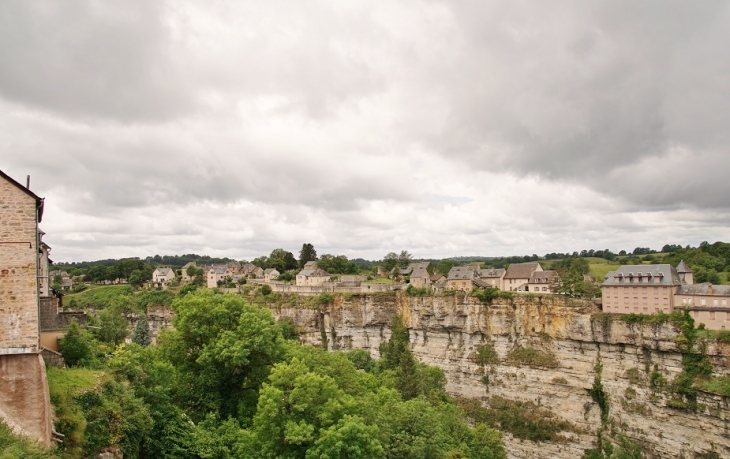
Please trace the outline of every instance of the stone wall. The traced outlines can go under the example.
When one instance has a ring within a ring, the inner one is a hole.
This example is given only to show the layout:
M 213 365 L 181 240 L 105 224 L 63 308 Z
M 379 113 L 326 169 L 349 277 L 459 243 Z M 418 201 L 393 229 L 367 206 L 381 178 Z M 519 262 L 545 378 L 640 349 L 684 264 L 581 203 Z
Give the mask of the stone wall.
M 286 293 L 295 293 L 301 295 L 318 295 L 322 293 L 347 293 L 360 294 L 375 293 L 405 289 L 405 285 L 400 284 L 362 283 L 358 284 L 354 283 L 327 283 L 321 286 L 304 286 L 273 282 L 266 284 L 271 287 L 273 292 Z
M 45 370 L 45 365 L 40 353 L 32 354 L 0 355 L 0 416 L 7 425 L 16 433 L 28 436 L 49 447 L 51 446 L 52 422 L 52 412 Z
M 601 425 L 599 408 L 588 393 L 596 377 L 597 362 L 602 364 L 602 383 L 609 398 L 611 434 L 623 434 L 640 442 L 648 458 L 692 458 L 715 452 L 721 457 L 730 457 L 730 398 L 700 392 L 697 411 L 672 408 L 667 395 L 650 387 L 649 378 L 654 368 L 669 382 L 682 371 L 682 356 L 677 347 L 678 332 L 672 324 L 634 326 L 625 322 L 599 320 L 594 304 L 564 298 L 517 295 L 514 300 L 499 300 L 487 306 L 467 295 L 411 297 L 398 292 L 373 295 L 354 295 L 348 300 L 339 294 L 333 304 L 319 310 L 273 308 L 277 318 L 290 318 L 303 329 L 302 341 L 320 346 L 324 332 L 330 349 L 364 348 L 377 358 L 379 344 L 390 337 L 390 322 L 396 313 L 401 314 L 410 330 L 411 348 L 420 361 L 443 368 L 447 377 L 447 391 L 454 395 L 484 400 L 496 395 L 514 401 L 531 401 L 570 423 L 574 428 L 562 433 L 565 441 L 536 443 L 504 435 L 510 458 L 580 458 L 585 450 L 596 446 L 597 433 Z M 556 365 L 541 367 L 510 360 L 510 352 L 520 347 L 532 349 L 554 357 Z M 730 374 L 730 345 L 712 345 L 707 350 L 716 375 Z M 498 361 L 489 365 L 478 365 L 474 357 L 480 346 L 490 345 L 498 354 Z M 485 375 L 489 377 L 487 385 L 482 381 Z
M 66 330 L 74 318 L 80 325 L 85 326 L 87 322 L 86 312 L 70 311 L 59 311 L 58 306 L 58 298 L 45 297 L 40 299 L 40 312 L 41 324 L 40 328 L 41 332 L 59 331 Z
M 0 177 L 0 331 L 0 354 L 7 354 L 29 352 L 37 352 L 38 348 L 39 331 L 38 327 L 37 248 L 36 200 L 3 177 Z

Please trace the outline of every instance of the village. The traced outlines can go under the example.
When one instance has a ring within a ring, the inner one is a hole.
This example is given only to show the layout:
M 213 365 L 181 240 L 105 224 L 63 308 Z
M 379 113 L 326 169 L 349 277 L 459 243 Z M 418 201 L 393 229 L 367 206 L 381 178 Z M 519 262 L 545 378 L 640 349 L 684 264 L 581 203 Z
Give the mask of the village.
M 378 266 L 376 276 L 330 273 L 318 268 L 317 261 L 307 261 L 292 280 L 280 280 L 281 273 L 274 268 L 264 269 L 251 263 L 230 262 L 199 267 L 191 261 L 178 270 L 172 267 L 156 267 L 146 287 L 165 290 L 170 287 L 195 282 L 197 272 L 207 288 L 235 292 L 245 283 L 266 285 L 274 292 L 307 295 L 318 295 L 324 293 L 357 293 L 364 294 L 399 290 L 418 289 L 423 293 L 439 294 L 448 291 L 471 292 L 475 289 L 495 289 L 516 294 L 570 295 L 561 290 L 561 277 L 556 270 L 544 270 L 539 262 L 512 263 L 506 268 L 484 268 L 478 263 L 452 267 L 446 275 L 438 272 L 431 262 L 411 262 L 404 268 L 396 267 L 387 272 Z M 600 284 L 601 294 L 592 299 L 607 313 L 622 314 L 668 314 L 677 309 L 687 309 L 698 324 L 703 324 L 707 329 L 724 330 L 730 325 L 730 286 L 705 282 L 695 284 L 693 270 L 682 260 L 676 267 L 669 264 L 635 265 L 624 265 L 608 273 Z M 43 279 L 42 285 L 51 285 L 53 281 L 68 293 L 80 279 L 75 280 L 65 271 L 47 271 L 47 267 L 40 270 L 48 273 L 49 279 Z M 125 283 L 126 279 L 116 279 L 115 283 Z M 587 274 L 586 282 L 595 282 Z

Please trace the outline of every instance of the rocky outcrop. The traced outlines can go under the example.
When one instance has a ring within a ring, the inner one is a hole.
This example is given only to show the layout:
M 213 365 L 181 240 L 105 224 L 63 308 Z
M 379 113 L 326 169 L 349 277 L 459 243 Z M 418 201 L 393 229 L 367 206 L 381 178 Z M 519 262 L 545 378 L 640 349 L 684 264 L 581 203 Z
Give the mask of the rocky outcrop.
M 504 435 L 510 458 L 554 457 L 559 458 L 580 458 L 585 450 L 596 446 L 597 433 L 602 426 L 600 408 L 589 392 L 599 370 L 609 409 L 605 430 L 607 436 L 625 435 L 639 442 L 648 458 L 730 457 L 730 398 L 701 392 L 692 408 L 672 406 L 670 395 L 650 382 L 672 381 L 682 370 L 682 355 L 677 346 L 678 331 L 671 323 L 653 324 L 631 324 L 602 315 L 592 304 L 561 297 L 516 296 L 512 299 L 498 299 L 488 306 L 463 293 L 443 296 L 411 297 L 403 293 L 391 292 L 371 295 L 336 295 L 333 302 L 317 309 L 273 307 L 277 318 L 289 318 L 301 327 L 303 342 L 320 346 L 324 340 L 330 350 L 363 348 L 378 356 L 378 346 L 390 336 L 390 324 L 394 314 L 401 314 L 410 331 L 411 348 L 420 361 L 443 368 L 447 377 L 447 390 L 455 395 L 483 400 L 496 396 L 515 401 L 529 401 L 569 422 L 571 427 L 561 434 L 561 441 L 537 443 Z M 713 343 L 706 350 L 716 374 L 730 374 L 730 347 Z M 487 361 L 479 358 L 479 351 L 489 348 L 495 357 Z

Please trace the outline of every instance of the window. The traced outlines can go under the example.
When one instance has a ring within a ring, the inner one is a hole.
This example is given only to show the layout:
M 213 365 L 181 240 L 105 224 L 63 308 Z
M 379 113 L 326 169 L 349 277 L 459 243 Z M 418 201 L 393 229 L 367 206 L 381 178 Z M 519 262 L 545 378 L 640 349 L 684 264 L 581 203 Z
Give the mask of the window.
M 715 319 L 715 311 L 710 311 L 710 319 L 713 320 Z
M 726 299 L 722 299 L 722 306 L 725 307 L 727 306 L 727 301 Z
M 701 305 L 704 306 L 706 305 L 706 300 L 707 299 L 703 298 L 701 300 Z
M 713 306 L 718 306 L 718 301 L 717 299 L 713 299 Z

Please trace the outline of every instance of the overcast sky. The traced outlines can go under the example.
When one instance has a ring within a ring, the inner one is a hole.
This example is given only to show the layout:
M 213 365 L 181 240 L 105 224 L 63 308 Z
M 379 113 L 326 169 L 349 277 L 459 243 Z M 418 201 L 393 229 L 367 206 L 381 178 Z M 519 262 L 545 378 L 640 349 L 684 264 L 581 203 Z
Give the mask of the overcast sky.
M 406 248 L 418 258 L 463 255 L 497 256 L 609 248 L 615 250 L 730 239 L 730 1 L 692 1 L 408 1 L 132 2 L 3 0 L 0 11 L 0 169 L 22 182 L 31 174 L 33 191 L 47 199 L 42 226 L 56 262 L 118 257 L 194 253 L 248 260 L 280 247 L 296 253 L 306 241 L 319 252 L 375 259 Z

